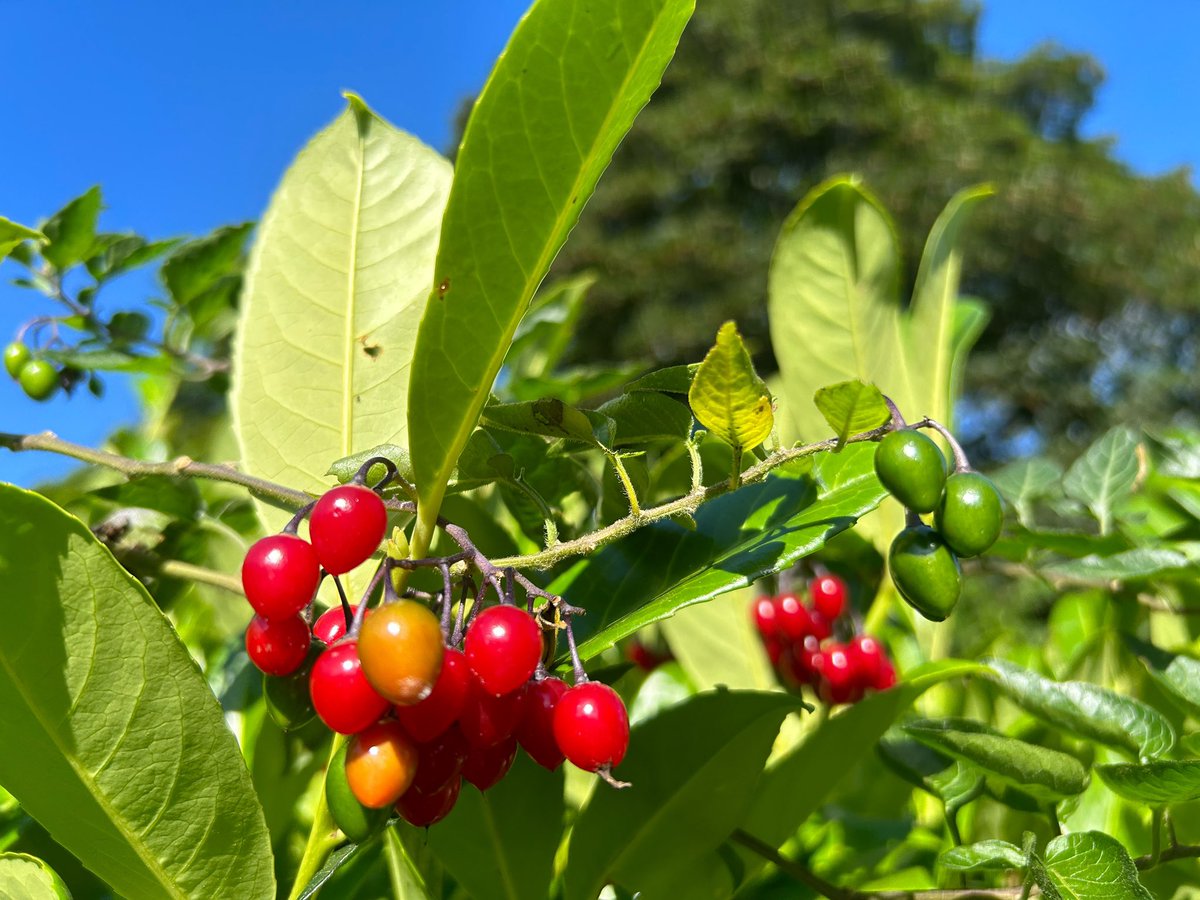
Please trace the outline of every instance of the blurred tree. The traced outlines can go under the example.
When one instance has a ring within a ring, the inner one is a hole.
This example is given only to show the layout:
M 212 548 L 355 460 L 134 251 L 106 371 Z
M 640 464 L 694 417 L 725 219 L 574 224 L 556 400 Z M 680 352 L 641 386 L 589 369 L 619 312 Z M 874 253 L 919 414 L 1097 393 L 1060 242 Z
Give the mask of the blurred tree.
M 737 317 L 765 370 L 772 370 L 763 299 L 772 244 L 787 213 L 808 189 L 835 172 L 857 171 L 897 218 L 908 280 L 913 278 L 923 239 L 944 202 L 960 187 L 991 180 L 999 191 L 969 226 L 963 291 L 987 300 L 995 314 L 967 377 L 973 424 L 992 435 L 980 452 L 1002 457 L 1033 443 L 1083 443 L 1115 418 L 1151 426 L 1200 401 L 1200 383 L 1194 373 L 1200 277 L 1200 201 L 1185 170 L 1154 178 L 1138 176 L 1114 158 L 1111 142 L 1082 140 L 1078 131 L 1104 75 L 1093 58 L 1044 46 L 1012 64 L 980 60 L 975 47 L 980 8 L 963 0 L 709 0 L 701 4 L 661 88 L 621 149 L 555 267 L 559 275 L 593 268 L 598 274 L 574 351 L 578 360 L 644 359 L 666 364 L 700 359 L 723 319 Z

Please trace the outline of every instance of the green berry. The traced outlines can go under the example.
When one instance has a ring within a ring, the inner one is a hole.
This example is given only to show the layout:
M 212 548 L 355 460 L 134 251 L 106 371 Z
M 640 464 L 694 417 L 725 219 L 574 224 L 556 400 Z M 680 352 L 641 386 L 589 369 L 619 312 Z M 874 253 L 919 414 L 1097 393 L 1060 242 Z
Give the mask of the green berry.
M 22 370 L 30 359 L 31 354 L 28 346 L 21 342 L 13 342 L 6 346 L 4 353 L 4 364 L 9 375 L 14 379 L 18 379 Z
M 53 365 L 46 361 L 37 359 L 31 359 L 21 368 L 18 379 L 22 388 L 29 397 L 35 400 L 44 401 L 54 394 L 59 385 L 59 374 Z
M 326 645 L 314 639 L 310 645 L 306 661 L 297 671 L 282 677 L 263 675 L 263 692 L 268 714 L 283 731 L 290 731 L 299 729 L 314 719 L 315 713 L 311 698 L 309 683 L 312 666 Z
M 361 843 L 377 832 L 387 823 L 391 810 L 390 805 L 379 809 L 370 809 L 363 806 L 352 792 L 346 773 L 346 754 L 350 741 L 346 740 L 330 760 L 325 781 L 326 801 L 335 824 L 355 843 Z
M 935 526 L 948 546 L 960 557 L 976 556 L 990 548 L 1000 535 L 1003 515 L 1000 495 L 990 480 L 977 472 L 960 472 L 949 477 L 946 482 L 944 496 L 935 516 Z
M 917 431 L 908 428 L 888 433 L 879 441 L 874 458 L 875 471 L 884 487 L 907 508 L 919 513 L 930 513 L 938 506 L 946 476 L 944 457 L 934 441 Z
M 961 589 L 961 571 L 957 558 L 936 531 L 922 524 L 908 527 L 898 534 L 890 548 L 888 562 L 892 580 L 902 597 L 923 616 L 933 621 L 944 621 L 956 605 Z

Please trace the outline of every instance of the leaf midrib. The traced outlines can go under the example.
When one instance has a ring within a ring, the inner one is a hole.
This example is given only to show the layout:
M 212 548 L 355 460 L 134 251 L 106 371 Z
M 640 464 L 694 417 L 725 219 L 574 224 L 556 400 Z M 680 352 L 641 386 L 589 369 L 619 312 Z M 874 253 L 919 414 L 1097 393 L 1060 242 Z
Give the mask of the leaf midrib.
M 349 232 L 350 239 L 346 302 L 342 374 L 342 425 L 341 432 L 343 457 L 353 453 L 353 392 L 355 311 L 359 228 L 362 205 L 363 184 L 365 177 L 365 138 L 362 126 L 356 116 L 354 124 L 358 138 L 358 151 L 355 193 Z

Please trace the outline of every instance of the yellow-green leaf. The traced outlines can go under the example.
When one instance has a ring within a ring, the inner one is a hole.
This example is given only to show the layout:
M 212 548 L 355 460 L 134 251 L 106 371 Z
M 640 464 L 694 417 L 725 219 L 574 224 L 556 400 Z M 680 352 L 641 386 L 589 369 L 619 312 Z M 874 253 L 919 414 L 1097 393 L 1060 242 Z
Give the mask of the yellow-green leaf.
M 883 396 L 877 387 L 858 380 L 849 380 L 821 388 L 814 394 L 814 402 L 836 435 L 840 447 L 849 437 L 881 426 L 889 419 L 890 413 Z
M 48 238 L 41 232 L 27 227 L 0 216 L 0 262 L 4 259 L 14 248 L 26 240 L 35 240 L 43 244 Z
M 733 322 L 726 322 L 719 330 L 715 344 L 709 351 L 693 379 L 688 395 L 690 405 L 697 419 L 706 429 L 734 447 L 751 449 L 762 443 L 770 434 L 774 424 L 774 416 L 769 392 L 765 384 L 755 371 L 751 359 Z

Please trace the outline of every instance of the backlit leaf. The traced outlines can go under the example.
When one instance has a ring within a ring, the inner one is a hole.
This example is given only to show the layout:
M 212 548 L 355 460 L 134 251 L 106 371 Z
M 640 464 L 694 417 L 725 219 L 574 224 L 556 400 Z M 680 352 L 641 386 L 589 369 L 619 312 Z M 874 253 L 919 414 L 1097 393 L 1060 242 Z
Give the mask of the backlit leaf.
M 755 371 L 751 359 L 733 322 L 726 322 L 719 330 L 715 344 L 709 351 L 696 373 L 688 394 L 689 403 L 696 418 L 707 429 L 733 447 L 751 449 L 763 443 L 770 434 L 774 424 L 770 395 L 765 384 Z

